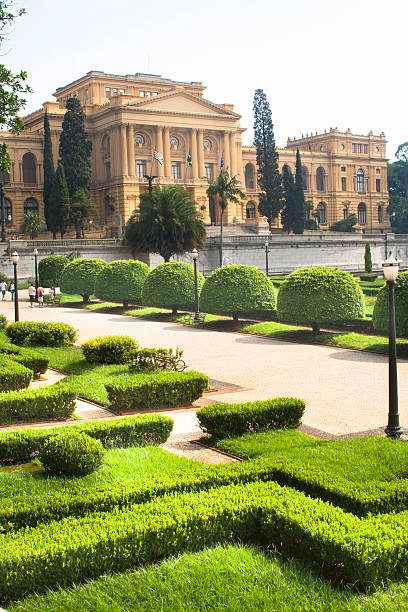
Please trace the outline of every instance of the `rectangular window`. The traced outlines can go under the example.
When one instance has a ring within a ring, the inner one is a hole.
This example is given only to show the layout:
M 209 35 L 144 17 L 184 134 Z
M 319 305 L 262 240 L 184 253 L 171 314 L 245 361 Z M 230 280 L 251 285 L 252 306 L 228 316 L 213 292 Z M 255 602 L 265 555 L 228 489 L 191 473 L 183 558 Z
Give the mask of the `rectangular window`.
M 346 166 L 342 166 L 341 169 L 342 172 L 346 172 Z
M 106 94 L 106 98 L 110 98 L 111 96 L 111 92 L 110 88 L 107 87 L 105 90 Z
M 381 179 L 376 179 L 376 192 L 380 192 L 381 190 Z
M 88 101 L 88 89 L 85 89 L 85 103 L 89 102 Z
M 380 174 L 381 171 L 380 168 L 376 168 L 376 174 Z
M 149 91 L 144 92 L 146 93 L 146 97 L 151 97 L 151 92 Z
M 352 145 L 352 152 L 355 153 L 356 151 L 356 145 L 354 142 Z
M 172 171 L 172 178 L 175 179 L 180 179 L 181 177 L 181 162 L 177 161 L 172 161 L 171 167 Z
M 145 97 L 145 92 L 144 91 L 140 91 L 140 93 L 139 91 L 140 97 Z
M 117 95 L 118 93 L 118 89 L 117 88 L 113 88 L 113 95 Z
M 137 177 L 139 178 L 143 178 L 146 173 L 146 161 L 144 160 L 137 160 L 136 164 L 137 168 Z
M 158 92 L 153 92 L 153 96 L 157 96 L 158 94 Z
M 363 145 L 359 144 L 357 146 L 357 152 L 360 153 L 362 152 L 362 146 Z
M 213 164 L 211 163 L 205 163 L 205 175 L 208 180 L 211 181 L 213 180 Z
M 346 191 L 347 189 L 347 181 L 346 177 L 341 177 L 341 181 L 342 191 Z
M 363 151 L 366 155 L 368 151 L 368 146 L 365 144 L 363 147 Z
M 124 94 L 125 94 L 125 90 L 124 89 L 120 89 L 119 91 L 121 95 Z

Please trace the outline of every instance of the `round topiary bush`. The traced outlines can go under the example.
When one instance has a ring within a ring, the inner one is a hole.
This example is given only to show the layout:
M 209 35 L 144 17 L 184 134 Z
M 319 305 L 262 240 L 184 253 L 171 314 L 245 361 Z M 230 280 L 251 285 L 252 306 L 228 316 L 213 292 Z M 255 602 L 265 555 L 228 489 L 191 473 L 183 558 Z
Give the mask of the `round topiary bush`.
M 142 291 L 142 303 L 146 305 L 165 308 L 171 308 L 174 314 L 179 309 L 189 309 L 193 307 L 194 303 L 194 268 L 190 264 L 182 262 L 167 262 L 159 265 L 152 270 L 146 279 Z M 200 272 L 197 272 L 198 290 L 203 286 L 204 278 Z
M 365 305 L 363 293 L 356 279 L 350 273 L 322 266 L 313 268 L 302 268 L 290 274 L 281 285 L 277 300 L 277 309 L 278 319 L 287 322 L 302 324 L 311 324 L 314 333 L 319 333 L 321 323 L 331 323 L 359 318 L 365 316 Z
M 74 294 L 78 294 L 82 295 L 84 303 L 88 302 L 90 296 L 94 291 L 95 281 L 98 274 L 107 264 L 102 259 L 94 258 L 81 258 L 68 263 L 63 270 L 61 275 L 60 282 L 61 289 L 63 293 Z
M 85 342 L 81 345 L 85 358 L 89 362 L 108 364 L 121 364 L 128 363 L 136 359 L 139 348 L 139 343 L 133 337 L 117 335 L 102 337 L 97 337 Z
M 97 298 L 107 301 L 118 302 L 122 302 L 125 307 L 130 303 L 140 303 L 142 288 L 145 281 L 150 271 L 149 267 L 145 263 L 135 260 L 116 260 L 106 265 L 98 274 L 96 278 L 94 292 Z
M 408 337 L 408 272 L 403 272 L 397 275 L 395 283 L 395 303 L 396 331 L 398 337 Z M 381 332 L 388 333 L 389 323 L 388 286 L 386 285 L 379 290 L 373 312 L 373 325 L 374 329 Z
M 62 272 L 64 268 L 69 262 L 67 257 L 56 255 L 51 255 L 40 260 L 38 267 L 39 281 L 42 286 L 47 287 L 54 287 L 59 286 Z
M 231 316 L 237 321 L 240 315 L 258 310 L 274 310 L 276 301 L 276 294 L 272 282 L 258 269 L 250 266 L 240 265 L 229 265 L 219 268 L 211 273 L 205 281 L 200 296 L 200 308 L 203 312 Z
M 104 453 L 104 449 L 100 441 L 93 438 L 82 432 L 72 430 L 69 432 L 59 432 L 49 437 L 44 443 L 40 451 L 40 459 L 45 470 L 55 475 L 78 476 L 89 474 L 99 467 L 101 464 Z

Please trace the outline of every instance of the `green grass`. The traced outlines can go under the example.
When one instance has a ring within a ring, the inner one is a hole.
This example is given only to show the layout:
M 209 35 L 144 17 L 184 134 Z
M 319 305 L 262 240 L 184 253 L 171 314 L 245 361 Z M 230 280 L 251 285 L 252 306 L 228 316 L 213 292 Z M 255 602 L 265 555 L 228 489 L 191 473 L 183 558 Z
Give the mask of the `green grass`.
M 93 311 L 111 311 L 116 309 L 121 310 L 123 309 L 123 304 L 116 303 L 110 302 L 96 302 L 98 303 L 94 303 L 86 305 L 86 309 Z
M 225 439 L 216 443 L 217 447 L 245 459 L 254 459 L 263 457 L 292 459 L 306 465 L 321 469 L 326 474 L 343 477 L 350 481 L 361 483 L 390 481 L 408 477 L 408 445 L 392 439 L 376 437 L 339 441 L 329 441 L 312 438 L 302 433 L 291 430 L 279 430 L 245 435 L 241 437 Z
M 294 561 L 284 562 L 276 556 L 265 554 L 253 547 L 242 547 L 230 545 L 206 549 L 197 553 L 187 553 L 135 571 L 105 576 L 84 585 L 52 592 L 39 596 L 31 596 L 19 603 L 11 604 L 8 608 L 9 612 L 23 611 L 30 612 L 154 612 L 208 612 L 219 610 L 226 612 L 343 612 L 382 611 L 387 612 L 408 609 L 408 589 L 405 584 L 395 585 L 368 595 L 358 594 L 334 589 L 311 573 L 305 565 Z

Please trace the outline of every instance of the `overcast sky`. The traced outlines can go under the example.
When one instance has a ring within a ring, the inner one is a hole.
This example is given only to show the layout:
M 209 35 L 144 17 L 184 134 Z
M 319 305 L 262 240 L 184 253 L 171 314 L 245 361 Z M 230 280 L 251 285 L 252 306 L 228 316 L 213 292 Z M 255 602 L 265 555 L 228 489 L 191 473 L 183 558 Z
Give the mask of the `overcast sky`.
M 255 88 L 264 89 L 271 107 L 277 145 L 285 146 L 287 138 L 334 127 L 360 134 L 386 132 L 388 157 L 392 160 L 399 144 L 408 140 L 408 129 L 406 125 L 408 82 L 406 67 L 406 34 L 408 10 L 406 0 L 340 0 L 208 0 L 199 3 L 192 0 L 18 0 L 18 6 L 25 7 L 27 14 L 16 21 L 8 40 L 3 46 L 3 63 L 14 70 L 26 69 L 33 92 L 28 98 L 27 113 L 39 108 L 56 89 L 95 69 L 114 74 L 154 73 L 174 80 L 203 82 L 207 87 L 205 97 L 216 103 L 233 103 L 247 132 L 243 134 L 244 144 L 252 144 L 252 101 Z

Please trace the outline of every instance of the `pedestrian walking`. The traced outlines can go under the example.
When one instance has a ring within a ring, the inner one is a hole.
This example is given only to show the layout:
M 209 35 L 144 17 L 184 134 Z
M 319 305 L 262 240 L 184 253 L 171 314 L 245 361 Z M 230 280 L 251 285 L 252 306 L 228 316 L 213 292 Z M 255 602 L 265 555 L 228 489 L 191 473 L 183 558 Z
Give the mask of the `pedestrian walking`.
M 53 306 L 54 302 L 55 288 L 53 287 L 52 286 L 49 290 L 50 298 L 50 302 Z
M 15 287 L 14 282 L 11 282 L 10 285 L 9 290 L 11 294 L 11 301 L 14 301 L 15 289 Z
M 4 281 L 3 280 L 0 284 L 0 287 L 2 295 L 2 301 L 5 301 L 5 297 L 7 288 L 7 283 Z
M 40 285 L 37 289 L 37 295 L 38 303 L 39 307 L 42 307 L 44 302 L 44 288 L 41 286 Z
M 30 307 L 33 308 L 34 304 L 35 297 L 36 295 L 36 290 L 32 283 L 28 289 L 28 293 L 30 302 Z

